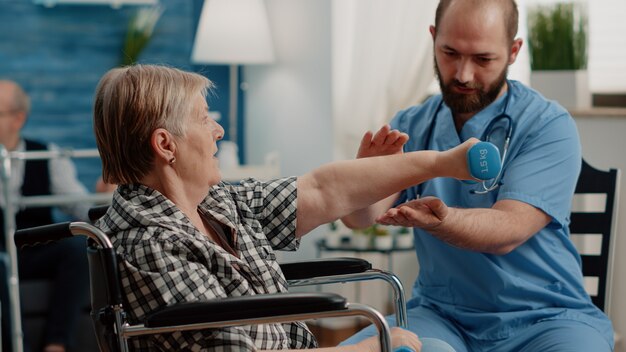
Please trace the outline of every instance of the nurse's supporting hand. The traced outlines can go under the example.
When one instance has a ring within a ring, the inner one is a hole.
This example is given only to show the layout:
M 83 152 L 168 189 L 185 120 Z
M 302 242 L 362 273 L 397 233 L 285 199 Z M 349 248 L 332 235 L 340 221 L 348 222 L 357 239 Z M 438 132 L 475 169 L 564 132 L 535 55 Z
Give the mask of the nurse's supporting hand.
M 418 227 L 426 230 L 433 229 L 440 225 L 448 215 L 449 209 L 447 205 L 441 200 L 435 197 L 426 197 L 407 202 L 389 210 L 377 218 L 376 222 L 380 224 L 409 227 Z

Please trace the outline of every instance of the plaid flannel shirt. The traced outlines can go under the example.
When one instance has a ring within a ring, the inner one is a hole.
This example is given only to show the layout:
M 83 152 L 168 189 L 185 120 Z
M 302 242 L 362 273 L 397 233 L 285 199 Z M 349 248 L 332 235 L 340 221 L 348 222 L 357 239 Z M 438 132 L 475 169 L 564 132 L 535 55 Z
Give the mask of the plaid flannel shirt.
M 239 259 L 201 233 L 171 201 L 158 192 L 142 185 L 123 185 L 114 193 L 112 205 L 106 215 L 95 224 L 111 237 L 116 252 L 121 256 L 121 277 L 130 323 L 139 323 L 147 313 L 158 308 L 176 303 L 229 297 L 270 293 L 287 292 L 287 283 L 277 262 L 274 249 L 296 250 L 300 242 L 295 236 L 297 195 L 296 178 L 287 178 L 264 183 L 249 178 L 238 185 L 220 184 L 211 188 L 208 195 L 199 206 L 200 214 L 217 221 L 230 230 Z M 179 332 L 130 338 L 133 351 L 252 351 L 259 349 L 309 348 L 317 345 L 314 337 L 302 322 L 281 324 L 269 324 Z

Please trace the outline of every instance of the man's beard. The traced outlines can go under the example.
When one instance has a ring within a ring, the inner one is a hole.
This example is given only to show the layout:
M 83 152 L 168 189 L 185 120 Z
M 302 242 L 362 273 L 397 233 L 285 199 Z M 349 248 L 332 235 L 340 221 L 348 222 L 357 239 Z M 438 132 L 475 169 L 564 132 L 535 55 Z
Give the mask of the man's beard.
M 498 96 L 502 88 L 506 82 L 506 78 L 508 74 L 508 66 L 505 67 L 493 85 L 484 92 L 484 86 L 474 82 L 462 83 L 453 78 L 449 83 L 445 83 L 435 60 L 435 70 L 442 94 L 443 100 L 450 109 L 453 114 L 477 113 L 492 103 Z M 456 86 L 463 88 L 475 89 L 477 93 L 469 94 L 462 94 L 454 92 L 452 88 Z

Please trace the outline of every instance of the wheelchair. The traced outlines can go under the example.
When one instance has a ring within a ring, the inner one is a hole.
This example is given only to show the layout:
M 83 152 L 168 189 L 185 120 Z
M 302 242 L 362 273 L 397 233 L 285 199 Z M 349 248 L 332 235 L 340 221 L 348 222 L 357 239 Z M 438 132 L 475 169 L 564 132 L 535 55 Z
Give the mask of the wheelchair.
M 91 299 L 91 316 L 100 352 L 128 352 L 128 340 L 134 337 L 162 333 L 256 324 L 289 322 L 293 321 L 333 317 L 362 316 L 371 321 L 378 329 L 381 351 L 392 351 L 389 326 L 383 316 L 376 310 L 366 305 L 348 302 L 346 298 L 332 293 L 289 293 L 269 294 L 181 303 L 161 308 L 146 316 L 143 322 L 131 325 L 127 320 L 118 268 L 119 259 L 107 235 L 93 225 L 83 222 L 67 222 L 16 231 L 14 240 L 17 247 L 30 246 L 60 240 L 74 236 L 85 236 L 89 239 L 87 253 L 89 262 Z M 398 278 L 391 273 L 371 268 L 371 264 L 364 260 L 352 258 L 337 258 L 282 264 L 281 266 L 290 284 L 294 286 L 367 280 L 372 279 L 382 279 L 390 283 L 394 290 L 396 315 L 400 326 L 406 327 L 406 309 L 403 288 Z

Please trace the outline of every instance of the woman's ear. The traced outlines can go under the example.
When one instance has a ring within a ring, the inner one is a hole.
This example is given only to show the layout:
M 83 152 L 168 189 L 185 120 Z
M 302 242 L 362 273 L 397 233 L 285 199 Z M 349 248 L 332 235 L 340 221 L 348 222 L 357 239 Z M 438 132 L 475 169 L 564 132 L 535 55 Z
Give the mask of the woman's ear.
M 176 146 L 176 142 L 174 138 L 169 131 L 163 128 L 158 128 L 154 130 L 151 136 L 151 146 L 154 151 L 156 159 L 160 160 L 164 163 L 168 164 L 172 164 L 175 160 Z

